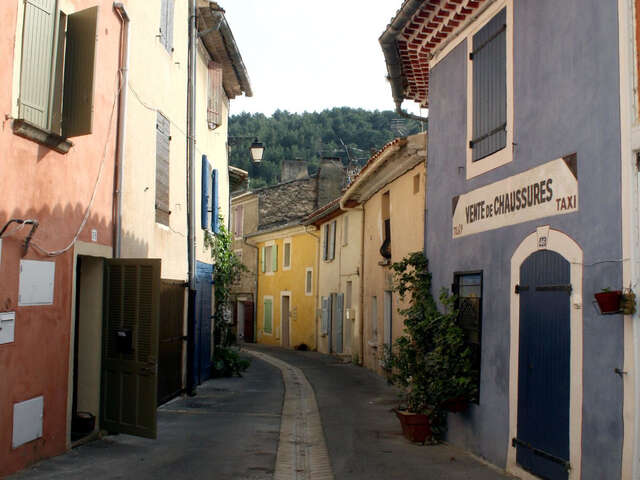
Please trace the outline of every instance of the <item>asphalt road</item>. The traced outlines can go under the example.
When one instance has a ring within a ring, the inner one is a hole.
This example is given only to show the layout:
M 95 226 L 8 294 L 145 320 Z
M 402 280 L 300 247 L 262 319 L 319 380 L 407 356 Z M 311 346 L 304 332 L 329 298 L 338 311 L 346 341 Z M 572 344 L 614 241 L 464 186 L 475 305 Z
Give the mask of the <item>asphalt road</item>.
M 110 436 L 77 448 L 61 456 L 41 462 L 10 478 L 14 480 L 49 479 L 202 479 L 271 479 L 274 473 L 280 433 L 284 386 L 280 369 L 254 357 L 251 366 L 242 378 L 211 380 L 198 388 L 198 396 L 177 399 L 158 409 L 158 440 L 151 440 L 125 435 Z M 390 410 L 397 404 L 397 392 L 383 379 L 364 368 L 344 363 L 333 357 L 312 352 L 302 352 L 252 345 L 248 347 L 265 353 L 301 369 L 314 390 L 334 478 L 339 480 L 364 479 L 494 480 L 511 478 L 481 463 L 462 451 L 446 445 L 415 445 L 403 439 L 398 421 Z

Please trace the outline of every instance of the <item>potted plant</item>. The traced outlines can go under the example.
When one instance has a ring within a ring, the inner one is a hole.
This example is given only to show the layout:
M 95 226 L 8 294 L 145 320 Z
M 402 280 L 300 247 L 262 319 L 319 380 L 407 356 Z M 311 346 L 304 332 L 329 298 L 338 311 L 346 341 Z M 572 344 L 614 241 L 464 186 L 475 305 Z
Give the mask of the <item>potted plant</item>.
M 403 389 L 402 407 L 395 411 L 403 424 L 403 431 L 409 440 L 422 442 L 426 440 L 410 436 L 412 429 L 439 439 L 446 429 L 446 412 L 454 403 L 458 409 L 476 395 L 477 389 L 470 348 L 466 345 L 464 333 L 458 322 L 458 315 L 455 305 L 455 299 L 443 289 L 440 295 L 441 311 L 431 293 L 431 276 L 428 270 L 428 261 L 422 252 L 416 252 L 393 264 L 395 287 L 402 299 L 408 299 L 408 307 L 398 311 L 404 316 L 404 335 L 396 340 L 388 356 L 389 376 L 392 382 Z M 417 429 L 416 424 L 423 425 Z
M 612 290 L 609 288 L 603 288 L 601 292 L 594 294 L 597 303 L 601 313 L 606 314 L 618 313 L 620 310 L 622 292 L 619 290 Z
M 620 304 L 620 308 L 623 314 L 628 315 L 633 315 L 636 310 L 636 296 L 632 289 L 628 288 L 623 291 Z

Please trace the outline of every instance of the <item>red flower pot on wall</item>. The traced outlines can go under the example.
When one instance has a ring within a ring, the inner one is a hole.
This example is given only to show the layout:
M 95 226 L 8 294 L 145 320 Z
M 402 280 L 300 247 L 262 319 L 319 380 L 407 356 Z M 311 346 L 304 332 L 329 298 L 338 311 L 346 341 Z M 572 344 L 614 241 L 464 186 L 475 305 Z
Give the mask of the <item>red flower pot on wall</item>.
M 594 294 L 596 300 L 598 304 L 600 310 L 602 314 L 608 314 L 615 313 L 620 311 L 620 304 L 622 292 L 619 290 L 614 291 L 605 291 Z

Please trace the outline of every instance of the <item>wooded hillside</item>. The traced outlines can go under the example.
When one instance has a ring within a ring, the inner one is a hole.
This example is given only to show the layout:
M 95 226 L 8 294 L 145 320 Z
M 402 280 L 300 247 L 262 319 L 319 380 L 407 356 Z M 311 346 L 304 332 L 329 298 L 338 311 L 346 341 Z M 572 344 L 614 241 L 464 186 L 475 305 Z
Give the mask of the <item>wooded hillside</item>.
M 277 183 L 280 177 L 280 167 L 282 159 L 293 159 L 300 158 L 309 161 L 311 173 L 315 173 L 320 157 L 340 157 L 344 164 L 352 167 L 364 165 L 373 150 L 377 150 L 395 137 L 413 134 L 422 131 L 420 122 L 405 119 L 390 111 L 369 111 L 344 107 L 319 112 L 298 114 L 278 110 L 270 117 L 260 114 L 241 114 L 230 117 L 230 136 L 256 136 L 266 147 L 263 163 L 256 165 L 251 163 L 248 151 L 251 140 L 242 141 L 230 149 L 230 161 L 232 165 L 249 171 L 252 189 Z

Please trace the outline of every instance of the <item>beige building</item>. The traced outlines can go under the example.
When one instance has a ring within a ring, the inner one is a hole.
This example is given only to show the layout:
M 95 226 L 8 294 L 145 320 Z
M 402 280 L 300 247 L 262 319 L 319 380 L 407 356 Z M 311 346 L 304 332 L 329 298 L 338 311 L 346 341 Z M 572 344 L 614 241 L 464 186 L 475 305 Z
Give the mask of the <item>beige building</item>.
M 341 209 L 339 197 L 310 214 L 306 223 L 315 226 L 318 230 L 320 241 L 320 251 L 318 256 L 317 271 L 318 292 L 317 297 L 317 350 L 323 353 L 331 353 L 347 357 L 358 363 L 362 358 L 362 319 L 360 301 L 362 274 L 362 242 L 363 210 L 361 206 L 350 209 Z
M 205 247 L 205 235 L 217 233 L 219 226 L 218 214 L 222 216 L 222 222 L 228 226 L 230 203 L 230 186 L 227 142 L 229 103 L 236 95 L 252 95 L 246 70 L 221 5 L 207 0 L 197 0 L 197 30 L 195 72 L 195 188 L 193 217 L 195 228 L 194 311 L 191 324 L 187 322 L 188 238 L 188 136 L 189 18 L 188 3 L 171 0 L 155 0 L 148 2 L 129 2 L 130 31 L 126 113 L 122 166 L 120 251 L 123 258 L 152 258 L 161 260 L 162 295 L 159 372 L 160 395 L 168 397 L 186 386 L 198 385 L 209 377 L 213 342 L 212 307 L 212 281 L 213 267 L 210 253 Z M 184 337 L 193 343 L 192 356 L 188 357 Z M 184 305 L 179 305 L 178 299 L 185 297 Z M 179 308 L 170 310 L 178 302 Z M 182 365 L 174 365 L 180 359 Z
M 236 327 L 236 334 L 239 342 L 254 342 L 256 338 L 255 331 L 255 316 L 258 266 L 258 250 L 256 246 L 249 244 L 245 241 L 245 236 L 255 232 L 258 228 L 258 196 L 252 192 L 245 192 L 231 199 L 231 230 L 233 234 L 233 248 L 235 253 L 240 258 L 247 269 L 242 275 L 240 279 L 231 289 L 234 306 L 234 323 Z
M 403 333 L 404 321 L 398 310 L 404 306 L 393 289 L 392 263 L 400 260 L 410 253 L 423 250 L 426 171 L 426 134 L 422 133 L 408 137 L 396 139 L 388 144 L 371 158 L 343 195 L 339 205 L 342 209 L 361 207 L 363 212 L 362 263 L 362 291 L 361 306 L 362 318 L 360 335 L 362 335 L 364 365 L 375 371 L 381 371 L 385 345 L 389 345 Z

